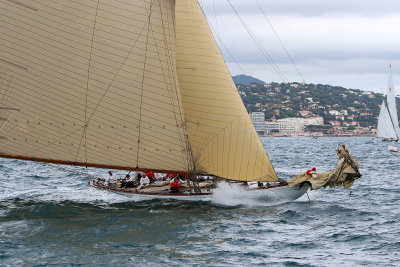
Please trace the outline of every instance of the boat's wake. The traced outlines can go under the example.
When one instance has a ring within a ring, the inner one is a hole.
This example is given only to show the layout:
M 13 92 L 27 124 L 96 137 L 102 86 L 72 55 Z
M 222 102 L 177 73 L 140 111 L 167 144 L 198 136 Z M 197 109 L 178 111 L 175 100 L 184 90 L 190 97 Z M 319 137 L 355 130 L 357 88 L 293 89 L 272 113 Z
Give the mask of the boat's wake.
M 240 184 L 234 183 L 220 182 L 217 187 L 213 192 L 211 199 L 212 202 L 216 204 L 230 206 L 236 206 L 240 205 L 251 206 L 267 206 L 276 205 L 290 200 L 282 196 L 282 190 L 278 189 L 279 191 L 273 189 L 263 190 L 249 190 L 245 188 Z

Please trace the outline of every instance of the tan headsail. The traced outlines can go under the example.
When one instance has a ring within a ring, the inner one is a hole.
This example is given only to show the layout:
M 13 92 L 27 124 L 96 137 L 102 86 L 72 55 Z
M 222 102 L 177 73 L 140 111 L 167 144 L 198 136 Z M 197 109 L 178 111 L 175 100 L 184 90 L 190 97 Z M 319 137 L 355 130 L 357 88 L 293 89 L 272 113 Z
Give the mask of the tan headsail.
M 175 57 L 174 18 L 175 2 L 170 0 L 152 1 L 135 0 L 119 1 L 100 1 L 28 0 L 22 1 L 0 0 L 0 36 L 0 152 L 1 156 L 62 163 L 74 162 L 79 165 L 133 169 L 150 169 L 172 171 L 187 171 L 190 165 L 187 146 L 184 135 L 184 120 L 176 74 Z
M 185 115 L 187 128 L 195 162 L 196 168 L 225 178 L 246 181 L 277 181 L 277 176 L 254 128 L 236 88 L 200 7 L 196 0 L 176 0 L 176 42 L 177 70 L 179 83 Z

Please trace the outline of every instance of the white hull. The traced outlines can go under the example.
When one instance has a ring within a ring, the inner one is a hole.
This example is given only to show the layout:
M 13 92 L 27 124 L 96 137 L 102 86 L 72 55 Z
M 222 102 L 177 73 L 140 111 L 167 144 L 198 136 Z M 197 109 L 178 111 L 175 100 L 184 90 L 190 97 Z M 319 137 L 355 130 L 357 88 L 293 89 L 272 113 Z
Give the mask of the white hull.
M 165 194 L 150 193 L 132 192 L 126 192 L 118 190 L 112 190 L 102 187 L 98 187 L 92 184 L 89 184 L 96 188 L 111 191 L 131 198 L 137 201 L 140 201 L 156 199 L 170 199 L 190 201 L 210 201 L 217 197 L 224 197 L 227 193 L 232 197 L 240 199 L 249 199 L 262 202 L 293 201 L 297 199 L 306 193 L 309 188 L 308 184 L 291 188 L 287 185 L 275 186 L 266 188 L 254 189 L 249 189 L 238 185 L 234 185 L 224 189 L 218 188 L 211 190 L 210 192 L 198 194 L 173 194 L 169 193 Z
M 299 198 L 306 193 L 309 188 L 309 184 L 304 184 L 300 187 L 292 187 L 294 188 L 287 186 L 277 187 L 265 189 L 250 191 L 252 193 L 251 198 L 261 201 L 265 201 L 267 202 L 272 200 L 273 201 L 290 201 L 295 200 Z

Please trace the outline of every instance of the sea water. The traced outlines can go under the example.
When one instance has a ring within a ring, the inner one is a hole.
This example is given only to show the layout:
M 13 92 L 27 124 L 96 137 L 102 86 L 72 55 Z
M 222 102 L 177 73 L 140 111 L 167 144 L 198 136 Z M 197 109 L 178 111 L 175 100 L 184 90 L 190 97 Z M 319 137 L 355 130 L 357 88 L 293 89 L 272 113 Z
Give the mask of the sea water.
M 8 159 L 0 159 L 0 266 L 181 266 L 201 265 L 221 266 L 400 266 L 400 155 L 388 153 L 388 144 L 374 138 L 262 138 L 263 143 L 280 178 L 288 179 L 313 167 L 322 172 L 334 168 L 338 160 L 335 151 L 339 143 L 345 144 L 360 163 L 362 176 L 350 189 L 337 188 L 312 191 L 295 201 L 283 203 L 264 203 L 235 198 L 228 192 L 222 197 L 208 201 L 192 202 L 165 200 L 140 201 L 110 192 L 95 189 L 86 185 L 92 176 L 105 176 L 107 170 L 62 167 L 46 164 Z M 125 172 L 120 171 L 116 175 L 123 176 Z

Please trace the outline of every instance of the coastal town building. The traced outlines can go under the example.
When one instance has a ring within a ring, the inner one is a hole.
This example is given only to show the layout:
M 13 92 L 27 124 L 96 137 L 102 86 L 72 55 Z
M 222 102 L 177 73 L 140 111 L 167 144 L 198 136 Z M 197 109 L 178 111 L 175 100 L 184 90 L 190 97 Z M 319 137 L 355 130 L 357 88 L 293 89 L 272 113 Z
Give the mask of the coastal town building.
M 263 112 L 253 112 L 249 114 L 254 126 L 256 130 L 259 135 L 273 135 L 296 136 L 307 136 L 307 133 L 305 132 L 305 128 L 310 125 L 316 126 L 320 126 L 324 125 L 324 121 L 322 117 L 317 116 L 308 118 L 289 118 L 281 119 L 273 121 L 265 121 L 265 116 Z M 313 135 L 316 133 L 314 131 Z
M 280 133 L 284 135 L 294 136 L 299 134 L 299 133 L 304 131 L 304 129 L 300 123 L 299 120 L 299 118 L 284 118 L 286 119 L 282 119 L 278 120 Z
M 257 132 L 261 135 L 286 136 L 351 136 L 373 135 L 376 130 L 376 123 L 378 116 L 379 108 L 375 108 L 382 103 L 382 95 L 371 92 L 364 92 L 354 89 L 350 90 L 336 86 L 318 84 L 292 83 L 278 83 L 270 82 L 268 83 L 260 83 L 238 84 L 238 90 L 250 114 Z M 262 125 L 264 119 L 268 120 Z
M 262 135 L 264 134 L 264 130 L 265 114 L 262 112 L 253 112 L 249 114 L 255 128 L 258 134 Z
M 277 120 L 279 124 L 279 130 L 282 135 L 293 136 L 305 136 L 305 127 L 309 125 L 315 125 L 320 126 L 324 125 L 324 121 L 322 117 L 311 117 L 309 118 L 288 118 Z
M 265 122 L 264 133 L 268 135 L 275 133 L 278 133 L 280 128 L 279 126 L 279 122 L 275 121 L 270 121 L 272 122 Z

